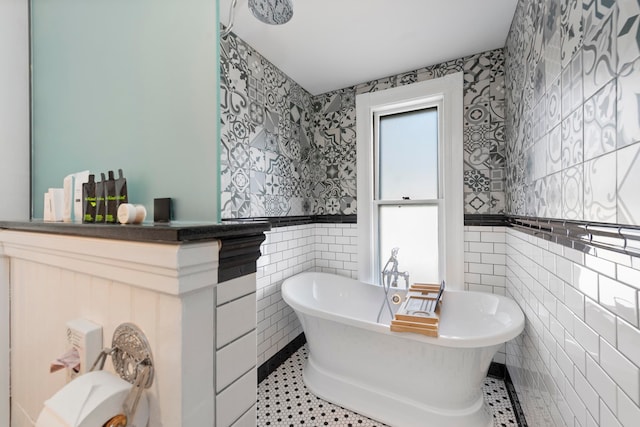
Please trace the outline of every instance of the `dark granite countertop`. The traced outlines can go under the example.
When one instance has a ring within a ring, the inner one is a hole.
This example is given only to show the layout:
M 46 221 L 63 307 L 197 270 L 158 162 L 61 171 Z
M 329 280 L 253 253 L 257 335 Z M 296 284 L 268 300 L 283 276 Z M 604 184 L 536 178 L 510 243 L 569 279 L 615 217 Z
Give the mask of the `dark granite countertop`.
M 32 220 L 30 221 L 0 221 L 0 229 L 82 237 L 101 238 L 119 240 L 175 244 L 183 243 L 222 239 L 237 238 L 259 234 L 270 229 L 271 225 L 265 221 L 225 221 L 220 223 L 208 222 L 190 222 L 174 221 L 170 223 L 144 223 L 139 225 L 121 224 L 85 224 L 75 223 L 45 222 L 41 220 Z

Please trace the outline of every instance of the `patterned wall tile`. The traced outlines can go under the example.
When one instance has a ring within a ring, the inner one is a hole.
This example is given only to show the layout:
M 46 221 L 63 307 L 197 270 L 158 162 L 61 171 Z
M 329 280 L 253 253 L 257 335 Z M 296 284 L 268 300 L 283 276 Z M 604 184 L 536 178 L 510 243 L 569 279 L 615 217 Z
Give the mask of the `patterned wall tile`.
M 500 213 L 504 212 L 506 202 L 505 198 L 506 196 L 504 191 L 491 191 L 490 194 L 491 207 L 489 213 Z
M 617 55 L 616 50 L 616 22 L 615 3 L 592 0 L 589 7 L 585 12 L 587 16 L 585 22 L 590 24 L 585 37 L 583 47 L 584 99 L 589 97 L 615 76 Z M 601 5 L 604 4 L 613 6 L 609 9 Z
M 558 172 L 562 169 L 562 137 L 561 124 L 552 129 L 549 133 L 546 165 L 547 167 L 546 174 L 549 175 Z
M 472 210 L 472 213 L 476 214 L 488 213 L 490 205 L 490 193 L 472 192 L 465 192 L 464 195 L 465 213 L 468 213 L 468 210 Z
M 619 72 L 628 64 L 636 60 L 640 55 L 640 4 L 636 1 L 618 1 L 617 4 L 619 11 L 617 21 L 617 51 L 618 57 L 617 68 Z
M 617 222 L 624 224 L 631 224 L 635 225 L 640 224 L 640 191 L 638 191 L 638 183 L 640 183 L 640 143 L 637 143 L 617 151 L 617 184 L 618 188 L 617 211 Z
M 559 75 L 549 86 L 546 98 L 547 102 L 547 117 L 544 121 L 547 125 L 547 131 L 549 131 L 560 123 L 562 117 L 561 114 L 562 101 L 561 94 L 561 79 Z
M 583 160 L 583 113 L 582 108 L 578 108 L 562 122 L 562 167 L 565 168 L 581 163 Z
M 583 83 L 582 52 L 578 51 L 567 66 L 563 68 L 562 75 L 562 118 L 564 119 L 583 103 Z
M 544 15 L 544 52 L 545 78 L 547 89 L 548 90 L 552 84 L 559 77 L 562 67 L 561 57 L 562 51 L 561 42 L 560 13 L 560 0 L 546 0 L 546 15 Z
M 490 102 L 484 102 L 480 103 L 466 105 L 464 107 L 464 126 L 474 126 L 487 125 L 491 123 L 492 119 L 492 107 Z
M 463 70 L 465 111 L 463 132 L 464 156 L 465 206 L 465 212 L 499 213 L 504 211 L 504 195 L 499 194 L 505 189 L 503 170 L 505 166 L 504 122 L 505 116 L 504 105 L 504 55 L 501 48 L 499 49 L 427 67 L 399 75 L 360 84 L 354 87 L 339 91 L 341 96 L 351 95 L 352 106 L 356 94 L 375 91 L 439 77 Z M 347 156 L 355 167 L 355 109 L 352 114 L 343 115 L 339 127 L 341 134 L 341 145 L 349 150 L 338 154 L 331 147 L 332 141 L 338 141 L 337 135 L 315 145 L 320 148 L 320 156 L 331 165 L 335 159 Z M 353 213 L 356 203 L 355 175 L 352 180 L 342 180 L 342 191 L 337 195 L 336 186 L 326 182 L 316 185 L 313 196 L 325 199 L 325 209 L 328 213 L 338 207 L 338 201 L 341 210 L 347 209 Z M 314 97 L 315 111 L 332 110 L 328 106 L 336 92 Z M 328 194 L 331 190 L 335 194 L 327 199 Z M 320 126 L 327 124 L 319 121 Z M 329 176 L 333 173 L 330 166 Z M 501 171 L 494 175 L 495 170 Z
M 584 216 L 583 211 L 584 210 L 583 195 L 584 187 L 582 166 L 580 165 L 563 170 L 562 175 L 562 207 L 563 205 L 562 217 L 567 219 L 582 220 Z
M 462 71 L 464 80 L 464 170 L 466 213 L 499 213 L 505 210 L 505 94 L 504 51 L 499 49 L 433 65 L 313 97 L 232 32 L 221 40 L 221 197 L 223 218 L 317 214 L 356 214 L 356 124 L 355 95 L 391 88 Z M 534 49 L 541 58 L 543 44 L 542 27 L 539 23 Z M 544 93 L 544 82 L 539 88 L 541 98 Z
M 611 172 L 616 169 L 616 153 L 612 153 L 584 162 L 584 219 L 601 222 L 616 222 L 616 175 Z
M 612 14 L 616 14 L 618 5 L 617 7 L 616 1 L 606 0 L 583 0 L 583 19 L 585 40 L 587 39 L 595 33 L 599 32 L 605 24 L 604 23 Z
M 632 160 L 634 152 L 628 150 L 623 163 L 619 151 L 640 142 L 640 13 L 640 3 L 636 0 L 624 1 L 602 0 L 545 0 L 545 7 L 541 8 L 538 1 L 521 0 L 518 4 L 505 47 L 506 155 L 506 212 L 517 214 L 531 213 L 531 204 L 536 205 L 536 213 L 558 218 L 585 218 L 598 221 L 640 224 L 640 218 L 635 218 L 629 206 L 634 206 L 635 200 L 627 176 L 634 176 Z M 544 15 L 544 42 L 541 48 L 545 64 L 546 91 L 538 96 L 546 101 L 546 114 L 540 126 L 541 107 L 529 99 L 528 92 L 540 60 L 536 43 L 540 12 Z M 530 147 L 546 137 L 545 175 L 541 177 L 540 149 Z M 560 31 L 560 77 L 552 77 L 557 46 L 556 33 Z M 546 192 L 544 203 L 535 204 L 532 199 Z M 614 175 L 617 179 L 617 194 L 610 193 Z
M 499 192 L 505 192 L 505 170 L 501 168 L 495 168 L 490 170 L 491 180 L 490 186 L 490 190 L 494 193 Z M 501 199 L 504 200 L 504 197 Z
M 534 117 L 532 131 L 532 137 L 535 142 L 547 132 L 546 125 L 546 119 L 547 115 L 546 110 L 547 107 L 546 96 L 543 96 L 538 102 L 534 110 Z
M 463 180 L 464 184 L 465 192 L 485 192 L 490 191 L 490 187 L 491 181 L 489 170 L 482 170 L 472 169 L 464 171 L 464 176 Z
M 561 39 L 561 62 L 564 69 L 570 62 L 576 53 L 582 48 L 583 36 L 582 0 L 562 0 L 560 9 L 561 13 L 560 19 Z
M 540 217 L 548 217 L 546 200 L 547 196 L 547 178 L 542 178 L 535 181 L 534 186 L 534 195 L 535 211 L 534 215 Z
M 616 147 L 616 138 L 617 134 L 616 125 L 616 82 L 614 79 L 584 103 L 584 157 L 585 161 L 608 152 L 613 151 Z
M 531 146 L 528 150 L 525 151 L 524 166 L 524 182 L 527 186 L 534 182 L 535 174 L 535 158 L 536 160 L 535 151 L 535 146 Z
M 545 198 L 546 215 L 551 218 L 562 218 L 562 173 L 558 172 L 547 176 L 546 178 L 546 200 Z
M 262 216 L 277 216 L 301 214 L 304 198 L 308 196 L 308 176 L 301 175 L 311 151 L 310 95 L 254 50 L 232 33 L 221 40 L 221 148 L 222 218 Z
M 525 185 L 524 189 L 525 205 L 525 215 L 530 216 L 535 216 L 538 203 L 535 192 L 535 186 L 534 182 L 529 184 Z
M 545 133 L 544 137 L 543 135 L 534 146 L 534 167 L 533 180 L 539 180 L 545 176 L 547 172 L 547 160 L 549 156 L 547 151 L 549 147 L 548 146 L 548 137 Z
M 622 147 L 633 143 L 640 140 L 640 104 L 638 101 L 640 94 L 640 58 L 637 59 L 624 67 L 619 75 L 617 82 L 617 127 L 618 131 L 617 140 L 618 147 Z

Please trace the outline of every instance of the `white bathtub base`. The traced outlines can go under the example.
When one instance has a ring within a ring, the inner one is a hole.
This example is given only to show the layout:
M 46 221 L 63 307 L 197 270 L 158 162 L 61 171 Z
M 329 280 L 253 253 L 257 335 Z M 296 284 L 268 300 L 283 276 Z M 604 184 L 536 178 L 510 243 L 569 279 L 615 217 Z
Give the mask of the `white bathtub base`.
M 524 314 L 515 302 L 503 296 L 476 292 L 446 291 L 443 297 L 446 308 L 441 313 L 438 338 L 418 334 L 390 332 L 388 324 L 375 323 L 381 300 L 385 297 L 382 288 L 351 279 L 324 273 L 302 273 L 283 281 L 282 290 L 283 300 L 294 309 L 302 325 L 309 347 L 309 358 L 304 371 L 304 380 L 309 390 L 324 399 L 395 427 L 492 427 L 493 419 L 484 402 L 481 388 L 492 358 L 503 343 L 517 336 L 524 327 Z
M 316 396 L 350 410 L 392 426 L 397 427 L 493 427 L 493 419 L 491 413 L 482 396 L 470 406 L 456 410 L 445 410 L 410 400 L 405 397 L 387 394 L 335 375 L 321 368 L 310 355 L 304 368 L 303 377 L 306 386 Z

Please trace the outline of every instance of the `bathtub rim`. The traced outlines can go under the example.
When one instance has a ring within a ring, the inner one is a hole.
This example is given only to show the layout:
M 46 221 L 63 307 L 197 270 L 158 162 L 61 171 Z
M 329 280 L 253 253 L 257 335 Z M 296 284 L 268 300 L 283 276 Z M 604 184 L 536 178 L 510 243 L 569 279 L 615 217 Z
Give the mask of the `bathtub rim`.
M 474 348 L 489 347 L 507 342 L 516 337 L 524 330 L 525 322 L 524 314 L 518 304 L 511 298 L 501 295 L 483 292 L 459 290 L 446 290 L 445 293 L 460 293 L 475 294 L 485 297 L 490 296 L 500 300 L 505 300 L 509 304 L 515 305 L 519 312 L 520 321 L 502 331 L 492 335 L 477 337 L 465 337 L 447 336 L 431 337 L 415 333 L 401 332 L 391 332 L 389 326 L 341 314 L 333 313 L 304 305 L 295 300 L 288 288 L 293 288 L 296 281 L 306 276 L 315 277 L 336 277 L 342 280 L 354 282 L 366 286 L 376 286 L 347 277 L 325 272 L 307 272 L 299 273 L 284 280 L 281 289 L 282 298 L 294 311 L 331 321 L 347 324 L 354 327 L 366 329 L 387 335 L 400 336 L 406 339 L 423 342 L 438 346 L 464 348 Z

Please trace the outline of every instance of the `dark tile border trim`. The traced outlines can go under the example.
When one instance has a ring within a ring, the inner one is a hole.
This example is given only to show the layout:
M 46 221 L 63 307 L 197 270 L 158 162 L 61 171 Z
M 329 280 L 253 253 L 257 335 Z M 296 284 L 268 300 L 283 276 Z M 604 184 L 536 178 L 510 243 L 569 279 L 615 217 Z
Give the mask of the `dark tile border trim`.
M 634 256 L 640 256 L 640 226 L 556 219 L 511 215 L 479 215 L 465 214 L 465 226 L 505 226 L 512 227 L 528 234 L 586 253 L 595 254 L 597 248 L 605 249 Z
M 258 368 L 258 384 L 262 382 L 265 379 L 288 359 L 295 352 L 307 342 L 304 333 L 301 333 L 277 353 L 264 363 Z
M 357 215 L 321 215 L 299 216 L 267 217 L 244 218 L 222 219 L 223 222 L 229 221 L 236 222 L 251 222 L 255 221 L 262 222 L 268 222 L 272 228 L 299 225 L 318 223 L 349 224 L 357 224 Z
M 235 237 L 223 238 L 220 239 L 220 247 L 218 255 L 218 283 L 224 282 L 256 272 L 257 270 L 256 262 L 261 255 L 260 247 L 266 236 L 263 231 L 252 235 Z
M 464 214 L 464 226 L 508 226 L 508 222 L 504 214 Z
M 505 375 L 504 380 L 506 389 L 512 405 L 516 422 L 519 427 L 528 427 L 524 413 L 521 406 L 514 386 L 508 371 L 508 369 L 505 369 Z
M 505 379 L 505 376 L 506 368 L 504 364 L 495 362 L 492 361 L 488 370 L 487 375 L 487 376 L 503 380 Z
M 520 427 L 527 427 L 527 423 L 514 386 L 508 372 L 508 370 L 505 364 L 495 362 L 491 362 L 487 375 L 489 377 L 495 378 L 504 381 L 505 387 L 513 409 L 516 423 Z

